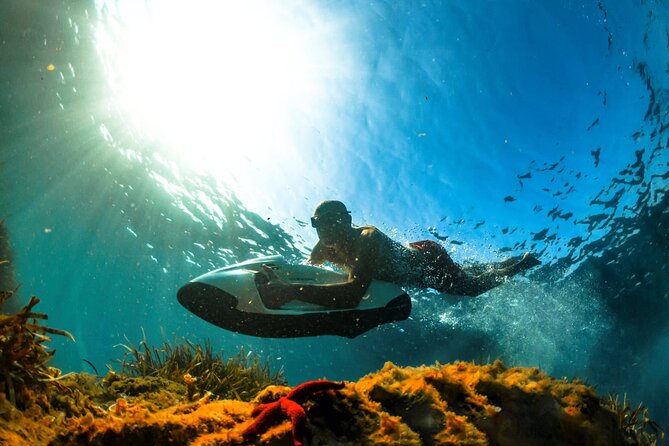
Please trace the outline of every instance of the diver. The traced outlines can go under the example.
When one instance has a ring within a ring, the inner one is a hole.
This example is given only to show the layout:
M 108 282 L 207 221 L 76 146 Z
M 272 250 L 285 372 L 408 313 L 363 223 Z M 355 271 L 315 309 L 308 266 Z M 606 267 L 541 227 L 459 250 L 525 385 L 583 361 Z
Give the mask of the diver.
M 334 200 L 325 200 L 317 206 L 311 219 L 312 226 L 316 229 L 319 239 L 307 261 L 317 266 L 328 261 L 350 274 L 346 282 L 324 285 L 292 284 L 284 282 L 267 265 L 263 268 L 267 282 L 259 285 L 261 295 L 267 307 L 277 309 L 290 300 L 296 299 L 334 309 L 345 309 L 357 307 L 373 279 L 391 282 L 401 286 L 431 288 L 443 293 L 466 296 L 477 296 L 505 282 L 510 277 L 527 270 L 541 263 L 535 256 L 528 252 L 521 256 L 510 258 L 501 262 L 466 267 L 462 267 L 453 261 L 443 246 L 432 240 L 414 242 L 403 245 L 392 239 L 373 226 L 352 226 L 352 217 L 343 202 Z

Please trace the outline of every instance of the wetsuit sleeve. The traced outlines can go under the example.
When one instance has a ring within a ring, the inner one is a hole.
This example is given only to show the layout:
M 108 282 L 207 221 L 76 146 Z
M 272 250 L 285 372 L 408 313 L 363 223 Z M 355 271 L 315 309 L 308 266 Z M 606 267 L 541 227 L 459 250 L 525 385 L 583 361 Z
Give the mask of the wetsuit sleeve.
M 373 247 L 368 240 L 362 239 L 354 263 L 351 268 L 351 272 L 347 281 L 341 283 L 322 285 L 296 284 L 272 284 L 264 285 L 262 291 L 269 300 L 281 302 L 295 299 L 332 308 L 343 309 L 356 307 L 360 302 L 372 280 L 374 267 L 373 262 Z

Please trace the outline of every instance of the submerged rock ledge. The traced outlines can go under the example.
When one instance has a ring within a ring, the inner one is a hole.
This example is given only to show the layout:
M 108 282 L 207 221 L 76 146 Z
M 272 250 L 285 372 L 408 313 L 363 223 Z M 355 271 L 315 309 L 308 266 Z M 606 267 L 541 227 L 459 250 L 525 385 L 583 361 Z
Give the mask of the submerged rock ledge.
M 628 445 L 615 413 L 604 406 L 592 388 L 578 381 L 569 382 L 552 378 L 536 368 L 508 367 L 497 361 L 487 365 L 459 362 L 451 364 L 415 367 L 398 367 L 391 363 L 355 382 L 348 382 L 342 390 L 329 390 L 315 395 L 303 405 L 307 414 L 305 445 Z M 258 404 L 274 400 L 289 393 L 290 387 L 269 386 L 258 394 L 253 401 L 221 400 L 211 401 L 206 397 L 189 403 L 185 384 L 151 379 L 146 386 L 137 386 L 138 378 L 108 377 L 104 380 L 88 374 L 74 374 L 58 381 L 59 390 L 55 388 L 48 394 L 33 394 L 23 410 L 17 410 L 0 392 L 0 445 L 179 445 L 216 446 L 242 444 L 241 432 L 252 422 L 251 411 Z M 282 421 L 271 427 L 252 443 L 263 445 L 293 445 L 290 421 Z

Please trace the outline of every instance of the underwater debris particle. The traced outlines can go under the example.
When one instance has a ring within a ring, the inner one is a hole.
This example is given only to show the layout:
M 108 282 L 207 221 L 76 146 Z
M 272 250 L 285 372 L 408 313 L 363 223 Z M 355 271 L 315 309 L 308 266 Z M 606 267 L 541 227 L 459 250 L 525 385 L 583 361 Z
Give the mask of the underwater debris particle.
M 606 21 L 608 16 L 608 13 L 606 9 L 605 9 L 602 1 L 598 1 L 597 6 L 598 8 L 603 14 L 604 21 Z
M 594 165 L 596 169 L 599 166 L 600 160 L 601 147 L 599 147 L 593 151 L 591 151 L 591 155 L 593 156 L 594 160 Z M 580 177 L 580 173 L 577 177 L 578 178 Z
M 597 198 L 590 202 L 591 205 L 602 205 L 606 209 L 610 208 L 614 208 L 618 206 L 620 200 L 625 192 L 625 188 L 620 188 L 614 195 L 610 200 L 600 200 Z
M 551 217 L 554 222 L 557 218 L 558 218 L 562 219 L 566 221 L 572 217 L 573 216 L 572 212 L 565 213 L 563 214 L 561 209 L 557 206 L 548 212 L 547 216 Z
M 436 228 L 432 227 L 430 228 L 428 228 L 428 232 L 437 239 L 441 241 L 446 241 L 449 237 L 446 235 L 442 235 L 437 232 Z
M 549 230 L 549 228 L 547 228 L 537 233 L 532 233 L 530 234 L 534 234 L 533 238 L 531 239 L 537 241 L 546 238 L 546 236 Z
M 599 124 L 600 120 L 599 118 L 596 118 L 590 125 L 587 129 L 586 131 L 589 131 L 598 124 Z

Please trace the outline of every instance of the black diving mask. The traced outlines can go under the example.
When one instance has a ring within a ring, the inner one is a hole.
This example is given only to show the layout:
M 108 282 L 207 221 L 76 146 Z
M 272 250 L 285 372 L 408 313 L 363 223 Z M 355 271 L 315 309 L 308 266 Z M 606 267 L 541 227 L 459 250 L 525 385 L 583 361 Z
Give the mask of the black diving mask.
M 342 224 L 345 220 L 346 214 L 325 214 L 321 216 L 315 216 L 311 217 L 311 224 L 313 228 L 316 228 L 324 226 L 329 226 L 338 225 Z

